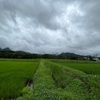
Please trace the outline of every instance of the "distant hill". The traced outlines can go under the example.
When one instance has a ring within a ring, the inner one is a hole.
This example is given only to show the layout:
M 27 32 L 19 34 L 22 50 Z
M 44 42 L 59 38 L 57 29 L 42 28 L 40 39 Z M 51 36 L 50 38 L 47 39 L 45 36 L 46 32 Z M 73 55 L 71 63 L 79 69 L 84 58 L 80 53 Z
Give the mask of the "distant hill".
M 60 56 L 79 56 L 79 55 L 72 53 L 67 52 L 65 53 L 61 53 Z
M 59 57 L 67 59 L 83 59 L 83 56 L 81 55 L 76 54 L 67 52 L 65 53 L 63 53 L 59 54 Z
M 92 61 L 93 56 L 89 56 L 79 55 L 74 53 L 70 53 L 68 52 L 62 53 L 58 55 L 52 54 L 36 54 L 23 51 L 14 51 L 7 47 L 8 48 L 2 48 L 4 49 L 0 48 L 0 58 L 10 58 L 25 59 L 37 58 L 41 58 L 56 59 L 67 59 L 78 60 L 82 60 L 91 59 Z
M 2 49 L 1 47 L 0 50 L 1 51 L 13 51 L 11 49 L 7 47 L 7 48 Z
M 0 48 L 0 51 L 2 51 L 2 48 Z
M 11 49 L 7 47 L 7 48 L 2 49 L 2 51 L 13 51 Z
M 39 54 L 32 54 L 27 52 L 21 51 L 14 51 L 7 47 L 7 48 L 2 49 L 1 47 L 0 50 L 0 58 L 9 58 L 22 59 L 28 59 L 37 58 L 41 58 L 41 55 Z

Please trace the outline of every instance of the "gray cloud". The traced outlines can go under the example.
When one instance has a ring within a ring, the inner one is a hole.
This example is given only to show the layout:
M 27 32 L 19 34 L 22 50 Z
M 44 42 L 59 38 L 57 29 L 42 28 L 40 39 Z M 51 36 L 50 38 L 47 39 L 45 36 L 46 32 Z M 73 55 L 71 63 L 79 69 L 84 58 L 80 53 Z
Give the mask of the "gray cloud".
M 43 53 L 53 53 L 68 52 L 72 52 L 82 54 L 100 54 L 100 44 L 99 46 L 100 40 L 100 19 L 99 21 L 100 15 L 100 1 L 98 0 L 48 0 L 0 0 L 0 47 L 4 48 L 5 47 L 9 47 L 14 50 L 22 50 L 30 52 Z

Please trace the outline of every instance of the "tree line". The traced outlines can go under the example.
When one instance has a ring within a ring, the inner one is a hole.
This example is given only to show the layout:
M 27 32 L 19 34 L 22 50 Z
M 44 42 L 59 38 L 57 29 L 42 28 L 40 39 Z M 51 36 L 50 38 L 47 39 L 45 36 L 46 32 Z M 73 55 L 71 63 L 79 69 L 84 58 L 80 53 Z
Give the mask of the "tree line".
M 2 49 L 0 47 L 0 58 L 4 58 L 19 59 L 35 59 L 39 58 L 52 59 L 65 59 L 80 60 L 86 60 L 86 59 L 83 58 L 89 58 L 87 60 L 88 60 L 92 60 L 92 56 L 88 56 L 84 57 L 84 56 L 72 53 L 62 53 L 57 55 L 55 54 L 35 54 L 22 51 L 13 51 L 8 48 Z

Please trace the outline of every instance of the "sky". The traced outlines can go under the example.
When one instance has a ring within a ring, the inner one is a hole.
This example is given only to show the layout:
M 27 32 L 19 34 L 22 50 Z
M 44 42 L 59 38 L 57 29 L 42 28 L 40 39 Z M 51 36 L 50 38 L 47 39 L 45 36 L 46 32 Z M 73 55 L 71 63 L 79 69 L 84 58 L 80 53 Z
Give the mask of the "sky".
M 79 54 L 90 55 L 100 54 L 100 0 L 0 0 L 0 47 L 3 48 L 8 47 L 12 49 L 13 50 L 21 50 L 33 53 L 46 53 L 57 54 L 63 52 L 71 52 Z

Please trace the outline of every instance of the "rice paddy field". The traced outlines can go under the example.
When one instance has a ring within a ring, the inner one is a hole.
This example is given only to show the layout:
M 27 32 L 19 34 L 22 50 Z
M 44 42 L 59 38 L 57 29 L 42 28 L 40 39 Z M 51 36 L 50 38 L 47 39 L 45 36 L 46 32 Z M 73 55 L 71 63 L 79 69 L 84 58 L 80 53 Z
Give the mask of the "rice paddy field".
M 75 60 L 77 61 L 71 60 L 53 60 L 53 62 L 57 62 L 57 63 L 62 65 L 65 66 L 75 69 L 82 71 L 88 74 L 96 75 L 100 75 L 100 62 L 92 61 L 79 61 Z
M 39 64 L 39 61 L 32 61 L 16 60 L 1 60 L 0 63 L 0 100 L 6 100 L 18 97 L 20 95 L 20 91 L 24 88 L 27 82 L 27 80 L 32 80 L 32 78 L 36 69 Z
M 5 60 L 0 60 L 0 100 L 100 100 L 100 62 L 81 61 L 61 60 L 16 60 L 8 60 L 3 59 Z M 31 88 L 30 88 L 31 84 L 32 86 Z M 26 84 L 30 84 L 30 85 L 28 85 Z

